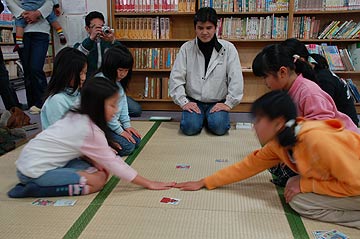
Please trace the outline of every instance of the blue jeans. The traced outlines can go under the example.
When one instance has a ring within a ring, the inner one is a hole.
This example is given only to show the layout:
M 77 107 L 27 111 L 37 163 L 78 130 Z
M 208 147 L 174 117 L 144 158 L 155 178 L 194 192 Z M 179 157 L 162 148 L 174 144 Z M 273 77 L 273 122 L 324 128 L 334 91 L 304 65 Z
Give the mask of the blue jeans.
M 77 171 L 87 170 L 86 169 L 93 166 L 90 163 L 80 158 L 77 158 L 72 160 L 62 168 L 58 168 L 48 171 L 42 175 L 38 178 L 31 178 L 24 175 L 18 170 L 17 175 L 21 183 L 26 184 L 31 182 L 35 183 L 40 186 L 59 186 L 73 184 L 79 184 L 80 176 Z
M 45 73 L 43 69 L 47 52 L 49 45 L 49 34 L 37 32 L 28 32 L 24 34 L 23 42 L 25 47 L 19 49 L 19 54 L 24 70 L 24 80 L 25 84 L 26 94 L 28 105 L 30 107 L 35 105 L 36 107 L 40 108 L 42 107 L 44 94 L 47 87 L 47 82 Z
M 122 149 L 117 151 L 120 156 L 125 156 L 130 154 L 139 146 L 141 139 L 132 134 L 132 136 L 136 142 L 135 143 L 130 142 L 125 138 L 123 136 L 119 135 L 112 131 L 111 130 L 110 136 L 111 134 L 112 139 L 122 147 Z
M 142 109 L 139 103 L 135 101 L 135 100 L 128 96 L 127 97 L 128 108 L 129 116 L 132 117 L 140 117 L 142 113 Z
M 200 114 L 188 112 L 189 111 L 183 111 L 181 120 L 180 124 L 180 128 L 184 134 L 189 136 L 199 134 L 204 126 L 211 132 L 216 135 L 223 135 L 229 131 L 230 127 L 230 119 L 229 112 L 225 111 L 221 111 L 212 113 L 209 112 L 216 103 L 205 103 L 197 101 L 196 102 L 201 111 Z

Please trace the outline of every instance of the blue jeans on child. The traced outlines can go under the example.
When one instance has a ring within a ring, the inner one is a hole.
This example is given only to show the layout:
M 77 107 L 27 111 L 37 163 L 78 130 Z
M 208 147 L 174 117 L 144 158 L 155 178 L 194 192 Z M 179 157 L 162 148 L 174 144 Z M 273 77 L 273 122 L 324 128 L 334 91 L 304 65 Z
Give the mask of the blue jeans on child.
M 117 151 L 120 156 L 125 156 L 130 154 L 139 146 L 141 139 L 132 134 L 132 136 L 136 142 L 135 143 L 130 142 L 125 138 L 123 136 L 119 135 L 112 131 L 111 132 L 111 137 L 114 141 L 120 145 L 122 149 Z
M 45 0 L 37 0 L 35 1 L 22 1 L 21 6 L 22 9 L 26 11 L 34 11 L 39 9 L 45 2 Z M 15 19 L 15 26 L 23 27 L 24 28 L 28 24 L 22 16 L 21 16 Z M 50 24 L 55 21 L 57 20 L 57 16 L 55 14 L 53 10 L 46 18 L 46 19 Z
M 223 135 L 229 131 L 230 127 L 230 119 L 229 112 L 225 111 L 221 111 L 212 113 L 209 112 L 216 103 L 205 103 L 192 100 L 197 104 L 201 111 L 201 113 L 199 114 L 186 111 L 182 111 L 182 116 L 180 124 L 180 128 L 184 134 L 189 136 L 199 134 L 204 126 L 211 132 L 216 135 Z
M 77 158 L 70 161 L 63 167 L 50 170 L 45 173 L 38 178 L 31 178 L 23 174 L 17 169 L 17 175 L 21 183 L 26 184 L 32 182 L 38 185 L 43 187 L 48 186 L 55 186 L 66 185 L 79 184 L 80 176 L 77 171 L 85 170 L 92 166 L 90 163 L 80 158 Z

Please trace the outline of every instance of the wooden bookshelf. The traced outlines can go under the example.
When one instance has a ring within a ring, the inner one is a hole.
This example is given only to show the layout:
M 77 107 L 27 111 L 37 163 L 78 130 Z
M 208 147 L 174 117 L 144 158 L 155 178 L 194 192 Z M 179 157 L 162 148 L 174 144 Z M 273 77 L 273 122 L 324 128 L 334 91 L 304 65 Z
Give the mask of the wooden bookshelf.
M 269 16 L 286 17 L 287 21 L 287 33 L 285 37 L 277 39 L 245 39 L 223 38 L 233 43 L 237 49 L 239 54 L 244 80 L 244 96 L 242 102 L 231 111 L 236 112 L 248 112 L 253 101 L 269 90 L 265 85 L 263 79 L 254 76 L 251 68 L 254 57 L 267 45 L 281 42 L 287 38 L 292 38 L 294 31 L 294 17 L 309 16 L 314 16 L 320 20 L 321 27 L 332 20 L 346 21 L 352 19 L 355 21 L 360 21 L 360 10 L 318 11 L 295 11 L 295 0 L 289 0 L 289 6 L 287 11 L 269 11 L 259 12 L 255 11 L 247 12 L 229 12 L 217 11 L 219 18 L 228 18 L 265 17 Z M 140 39 L 118 38 L 123 44 L 130 48 L 162 48 L 179 47 L 185 42 L 195 38 L 193 22 L 193 17 L 196 11 L 199 7 L 199 0 L 196 0 L 196 7 L 194 11 L 186 12 L 115 12 L 115 0 L 108 0 L 108 13 L 110 25 L 117 31 L 117 18 L 135 18 L 142 17 L 147 18 L 162 17 L 166 17 L 170 18 L 171 26 L 171 35 L 170 39 Z M 133 69 L 133 78 L 129 86 L 128 95 L 134 97 L 141 105 L 144 110 L 182 110 L 172 100 L 166 99 L 152 99 L 144 98 L 145 77 L 169 77 L 171 69 Z M 313 43 L 317 44 L 326 43 L 329 45 L 336 45 L 342 48 L 354 43 L 359 42 L 359 39 L 299 39 L 305 43 Z M 360 87 L 360 71 L 337 71 L 335 73 L 344 78 L 352 78 L 353 82 Z M 360 104 L 356 104 L 356 109 L 360 114 Z

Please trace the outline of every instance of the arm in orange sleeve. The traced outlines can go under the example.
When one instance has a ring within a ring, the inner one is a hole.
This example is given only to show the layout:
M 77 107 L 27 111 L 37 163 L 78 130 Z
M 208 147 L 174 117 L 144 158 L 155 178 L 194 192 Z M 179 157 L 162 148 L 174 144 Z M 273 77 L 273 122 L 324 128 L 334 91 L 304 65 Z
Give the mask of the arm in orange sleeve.
M 220 170 L 216 172 L 212 175 L 205 178 L 204 182 L 207 189 L 213 189 L 225 185 L 240 181 L 250 177 L 267 169 L 279 163 L 280 162 L 279 151 L 282 149 L 274 142 L 270 142 L 261 149 L 255 151 L 247 156 L 242 160 L 230 166 Z

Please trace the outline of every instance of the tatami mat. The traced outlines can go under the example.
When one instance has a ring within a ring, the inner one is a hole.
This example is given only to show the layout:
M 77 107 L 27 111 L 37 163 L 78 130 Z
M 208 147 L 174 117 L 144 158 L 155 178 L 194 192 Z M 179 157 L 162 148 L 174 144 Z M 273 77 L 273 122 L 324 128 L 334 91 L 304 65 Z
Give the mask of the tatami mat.
M 8 198 L 6 194 L 18 181 L 16 174 L 15 162 L 23 147 L 22 146 L 0 157 L 0 238 L 46 238 L 62 238 L 69 229 L 93 200 L 97 194 L 79 197 L 67 197 L 77 201 L 74 207 L 36 206 L 31 205 L 35 198 L 15 199 Z M 151 127 L 154 122 L 134 122 L 133 125 L 143 136 Z M 47 199 L 54 201 L 61 198 L 54 197 Z
M 294 237 L 275 188 L 269 181 L 271 177 L 267 171 L 247 180 L 210 191 L 205 189 L 194 192 L 187 192 L 174 189 L 163 191 L 151 191 L 132 184 L 120 181 L 101 206 L 95 197 L 100 198 L 102 193 L 79 197 L 71 197 L 78 202 L 72 207 L 34 206 L 30 203 L 36 199 L 11 199 L 6 196 L 6 192 L 17 183 L 14 163 L 22 148 L 18 148 L 0 158 L 0 238 L 62 238 L 66 234 L 68 239 L 78 234 L 82 238 L 144 238 L 148 239 L 175 238 L 215 239 L 222 238 L 252 238 L 263 239 L 279 238 L 289 239 Z M 219 137 L 209 134 L 204 130 L 200 135 L 190 137 L 179 134 L 179 122 L 163 122 L 142 150 L 132 165 L 143 176 L 156 180 L 178 182 L 192 180 L 197 180 L 233 163 L 260 146 L 252 130 L 231 130 L 229 135 Z M 336 229 L 346 234 L 351 238 L 360 238 L 359 230 L 302 218 L 308 236 L 301 234 L 294 238 L 313 238 L 312 232 L 316 230 L 327 230 Z M 144 137 L 155 122 L 133 121 L 132 124 Z M 169 197 L 181 199 L 179 205 L 171 205 L 160 203 L 161 197 Z M 92 210 L 90 205 L 98 205 L 99 210 L 90 216 L 83 211 Z M 85 229 L 78 227 L 77 220 L 86 218 L 90 223 L 81 224 Z M 176 164 L 189 164 L 191 169 L 176 169 Z M 54 201 L 60 198 L 48 198 Z M 68 233 L 75 230 L 80 233 Z M 219 163 L 217 159 L 224 161 Z
M 266 171 L 246 181 L 210 191 L 206 189 L 194 192 L 187 192 L 176 189 L 165 191 L 150 191 L 128 183 L 120 182 L 104 203 L 93 219 L 81 235 L 82 238 L 202 238 L 292 238 L 292 234 L 274 186 L 269 182 L 270 176 Z M 170 181 L 196 180 L 237 161 L 254 149 L 260 147 L 251 130 L 231 130 L 230 134 L 220 137 L 211 135 L 204 131 L 198 136 L 188 137 L 178 133 L 179 123 L 162 123 L 132 165 L 141 175 L 155 180 Z M 179 205 L 169 205 L 160 203 L 161 197 L 171 197 L 181 199 Z M 187 163 L 192 167 L 188 170 L 175 168 L 177 163 Z M 214 162 L 217 158 L 228 162 L 220 163 Z

